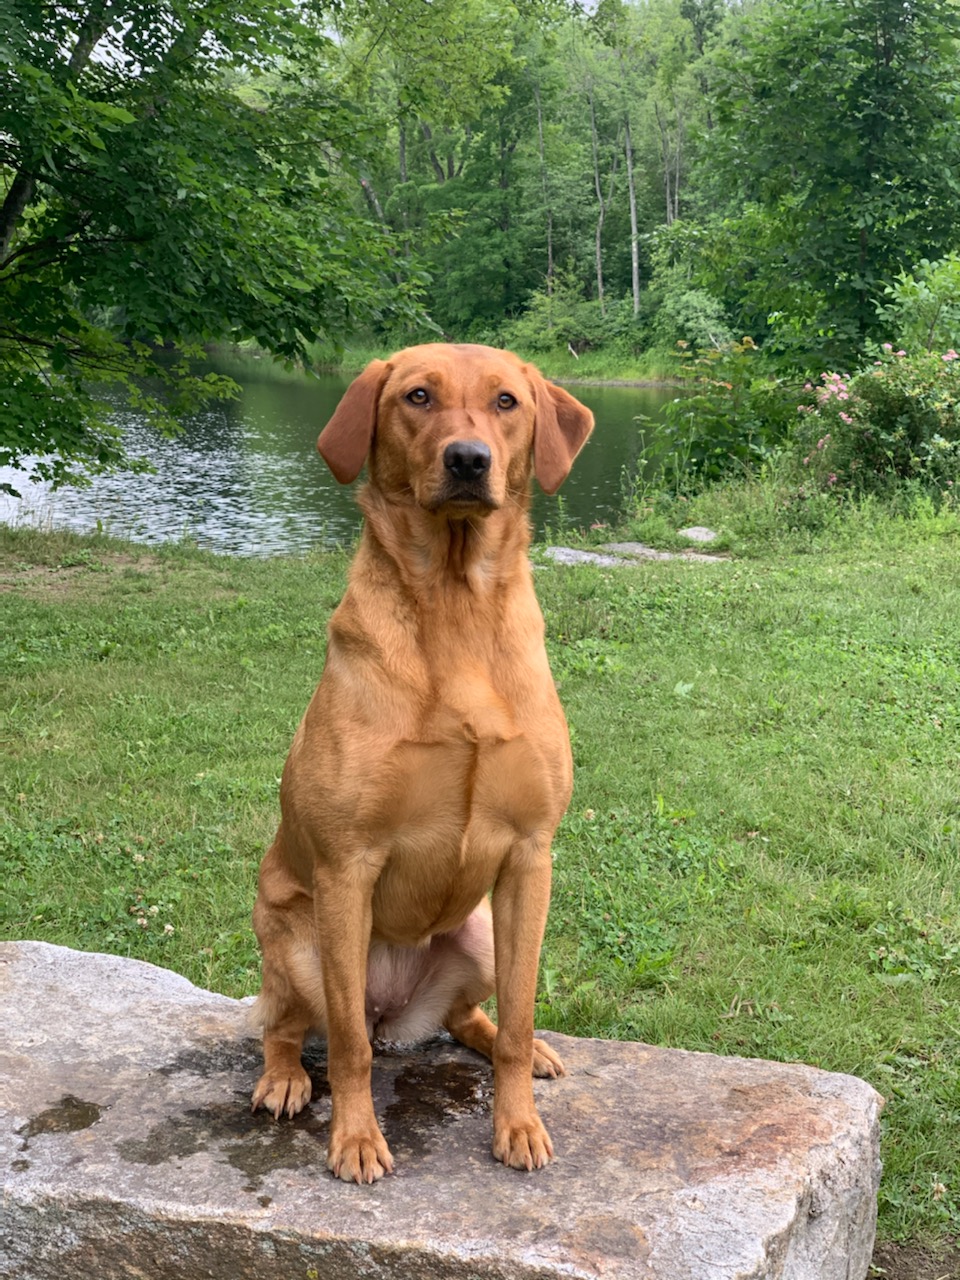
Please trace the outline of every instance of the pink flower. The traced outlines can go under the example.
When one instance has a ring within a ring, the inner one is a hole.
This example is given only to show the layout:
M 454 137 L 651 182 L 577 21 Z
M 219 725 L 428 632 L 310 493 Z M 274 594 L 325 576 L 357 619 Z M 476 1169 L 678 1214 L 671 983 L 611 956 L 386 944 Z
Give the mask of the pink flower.
M 837 476 L 835 473 L 831 473 L 828 477 L 827 481 L 828 485 L 832 487 L 837 483 Z
M 839 416 L 844 423 L 848 424 L 852 424 L 853 420 L 851 416 L 843 412 L 840 412 Z
M 901 349 L 902 350 L 898 350 L 895 354 L 900 357 L 906 356 L 906 351 Z
M 941 357 L 945 361 L 951 361 L 960 358 L 955 350 L 950 349 Z
M 813 385 L 809 381 L 804 384 L 803 390 L 808 391 L 813 390 Z

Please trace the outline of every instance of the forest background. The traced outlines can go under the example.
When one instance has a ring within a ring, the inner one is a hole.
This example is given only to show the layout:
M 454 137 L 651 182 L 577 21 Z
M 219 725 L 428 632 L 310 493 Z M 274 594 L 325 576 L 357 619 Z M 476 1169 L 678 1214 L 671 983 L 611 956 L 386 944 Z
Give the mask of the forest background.
M 686 475 L 709 478 L 764 457 L 790 439 L 819 487 L 871 487 L 895 473 L 948 496 L 957 467 L 954 344 L 960 341 L 960 60 L 960 9 L 954 0 L 604 0 L 585 6 L 550 0 L 337 0 L 293 6 L 270 0 L 90 0 L 84 7 L 0 0 L 0 459 L 52 480 L 124 461 L 122 442 L 99 388 L 118 383 L 163 426 L 232 385 L 201 368 L 206 345 L 245 341 L 306 367 L 436 337 L 515 346 L 555 376 L 689 377 L 700 394 L 674 414 L 672 443 Z

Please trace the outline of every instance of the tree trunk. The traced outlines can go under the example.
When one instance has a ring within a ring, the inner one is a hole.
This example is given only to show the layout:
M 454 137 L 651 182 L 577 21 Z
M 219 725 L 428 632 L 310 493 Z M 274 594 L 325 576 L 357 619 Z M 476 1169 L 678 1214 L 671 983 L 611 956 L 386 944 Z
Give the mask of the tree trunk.
M 426 141 L 430 144 L 429 149 L 429 156 L 432 168 L 437 181 L 441 185 L 445 183 L 446 179 L 446 175 L 432 144 L 433 138 L 432 131 L 427 123 L 421 121 L 421 130 Z
M 675 170 L 673 187 L 674 199 L 673 220 L 679 219 L 680 214 L 680 205 L 679 196 L 681 184 L 681 169 L 683 149 L 683 125 L 682 110 L 675 101 L 677 122 L 677 139 L 675 151 Z
M 25 210 L 32 200 L 36 189 L 36 180 L 22 169 L 15 176 L 0 210 L 0 269 L 5 263 L 13 241 L 17 226 Z
M 539 156 L 540 160 L 540 173 L 546 220 L 547 254 L 547 270 L 546 277 L 548 297 L 552 297 L 555 272 L 553 254 L 553 221 L 548 186 L 544 139 L 542 107 L 539 87 L 535 82 L 533 87 L 537 113 Z
M 668 131 L 659 102 L 654 102 L 654 108 L 659 134 L 661 159 L 663 168 L 666 214 L 666 225 L 671 225 L 673 221 L 673 213 L 671 159 L 669 150 Z
M 595 231 L 595 268 L 598 299 L 602 316 L 606 315 L 603 269 L 602 246 L 602 234 L 605 223 L 605 217 L 613 199 L 619 154 L 619 136 L 617 139 L 612 158 L 607 195 L 603 196 L 599 162 L 599 143 L 592 86 L 588 86 L 587 93 L 590 110 L 591 138 L 594 186 L 598 204 L 598 210 Z
M 631 232 L 631 279 L 634 317 L 638 315 L 640 310 L 640 297 L 637 206 L 634 173 L 632 138 L 628 113 L 624 115 L 625 154 L 628 184 Z
M 666 216 L 666 225 L 671 225 L 679 216 L 679 195 L 681 176 L 682 152 L 682 118 L 679 106 L 674 101 L 677 117 L 675 140 L 671 143 L 669 123 L 659 104 L 655 102 L 654 106 L 660 137 L 660 148 L 664 177 Z
M 594 96 L 590 85 L 587 91 L 590 110 L 591 138 L 594 184 L 598 205 L 598 212 L 595 231 L 595 267 L 598 299 L 602 317 L 606 315 L 604 292 L 602 254 L 602 233 L 605 217 L 605 209 L 602 192 L 599 167 L 599 153 Z
M 116 16 L 112 7 L 107 7 L 106 0 L 94 0 L 79 30 L 76 43 L 64 70 L 63 79 L 67 81 L 78 76 L 85 69 L 94 49 L 109 27 Z M 0 210 L 0 267 L 4 263 L 10 250 L 20 219 L 33 199 L 36 189 L 36 179 L 26 166 L 16 173 Z
M 381 223 L 385 224 L 386 221 L 382 207 L 376 193 L 369 180 L 361 175 L 360 183 L 364 193 L 372 209 Z

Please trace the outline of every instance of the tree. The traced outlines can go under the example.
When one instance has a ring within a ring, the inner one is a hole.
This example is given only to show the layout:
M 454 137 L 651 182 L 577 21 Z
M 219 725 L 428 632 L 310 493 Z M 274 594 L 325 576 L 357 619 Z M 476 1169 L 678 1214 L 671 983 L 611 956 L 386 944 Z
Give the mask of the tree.
M 336 338 L 364 323 L 414 312 L 415 285 L 400 274 L 390 235 L 359 199 L 359 167 L 368 142 L 362 116 L 333 84 L 322 11 L 270 0 L 89 0 L 83 10 L 22 0 L 0 0 L 0 193 L 0 461 L 58 483 L 86 470 L 128 463 L 103 387 L 117 383 L 162 425 L 211 396 L 229 393 L 231 383 L 194 369 L 203 343 L 248 338 L 287 360 L 303 359 L 307 343 L 320 336 Z
M 770 311 L 803 280 L 812 306 L 804 320 L 808 331 L 838 355 L 847 355 L 877 328 L 875 302 L 884 282 L 922 258 L 934 259 L 955 245 L 960 214 L 960 66 L 958 60 L 960 9 L 952 0 L 766 0 L 745 12 L 738 39 L 717 56 L 718 100 L 706 163 L 713 167 L 731 209 L 758 207 L 772 226 L 764 238 L 775 248 L 775 257 L 757 266 Z

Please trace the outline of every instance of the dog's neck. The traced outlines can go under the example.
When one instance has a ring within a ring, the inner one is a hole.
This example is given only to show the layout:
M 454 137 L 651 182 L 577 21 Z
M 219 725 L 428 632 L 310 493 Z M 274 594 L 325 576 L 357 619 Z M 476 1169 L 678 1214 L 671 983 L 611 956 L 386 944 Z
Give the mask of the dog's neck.
M 410 501 L 395 502 L 368 484 L 357 498 L 365 517 L 360 551 L 390 565 L 407 590 L 465 591 L 478 596 L 530 578 L 528 559 L 530 533 L 528 516 L 529 492 L 508 500 L 504 507 L 486 515 L 457 518 L 427 511 Z

